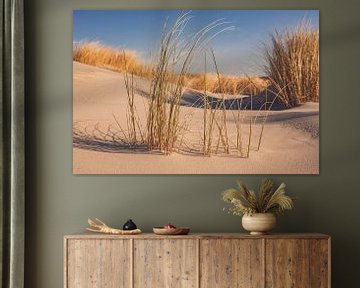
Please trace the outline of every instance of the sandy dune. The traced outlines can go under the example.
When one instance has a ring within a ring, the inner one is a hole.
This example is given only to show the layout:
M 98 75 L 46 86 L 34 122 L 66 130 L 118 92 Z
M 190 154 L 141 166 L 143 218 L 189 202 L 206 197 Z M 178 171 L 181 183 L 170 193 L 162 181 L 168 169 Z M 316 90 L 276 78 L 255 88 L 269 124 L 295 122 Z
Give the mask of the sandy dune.
M 116 121 L 125 121 L 127 102 L 123 78 L 122 74 L 74 62 L 73 91 L 73 111 L 74 131 L 82 131 L 83 135 L 88 135 L 86 139 L 74 137 L 73 162 L 73 172 L 77 174 L 315 174 L 319 173 L 319 105 L 315 103 L 307 103 L 303 106 L 281 111 L 271 111 L 268 116 L 261 144 L 260 151 L 255 151 L 261 126 L 255 127 L 253 140 L 249 158 L 240 158 L 235 156 L 223 155 L 204 157 L 197 153 L 189 153 L 191 149 L 199 147 L 199 137 L 203 120 L 203 112 L 199 98 L 199 92 L 187 90 L 182 109 L 183 118 L 190 116 L 190 128 L 184 136 L 187 148 L 167 156 L 143 151 L 140 146 L 137 151 L 130 151 L 126 148 L 115 144 L 108 137 L 101 140 L 101 134 L 110 131 L 116 131 Z M 147 102 L 146 94 L 149 84 L 148 80 L 136 79 L 136 83 L 139 90 L 135 100 L 141 121 L 145 122 L 146 114 L 145 110 Z M 244 111 L 244 120 L 257 116 L 260 121 L 264 115 L 254 111 Z M 227 110 L 229 133 L 235 133 L 231 110 Z M 91 139 L 95 134 L 98 138 Z M 198 105 L 191 105 L 187 103 L 195 103 Z

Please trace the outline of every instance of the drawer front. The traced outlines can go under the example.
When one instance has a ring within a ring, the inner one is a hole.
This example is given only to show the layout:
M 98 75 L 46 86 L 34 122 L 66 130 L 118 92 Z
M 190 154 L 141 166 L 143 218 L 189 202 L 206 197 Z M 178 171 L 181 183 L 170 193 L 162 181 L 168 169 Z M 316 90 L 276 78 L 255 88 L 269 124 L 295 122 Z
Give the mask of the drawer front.
M 192 239 L 146 239 L 144 240 L 134 240 L 134 287 L 137 288 L 193 288 L 197 287 L 197 279 L 198 273 L 197 264 L 198 262 L 197 247 L 198 240 Z
M 65 287 L 70 288 L 127 288 L 131 287 L 131 249 L 130 240 L 118 240 L 70 239 L 67 242 L 66 256 L 67 260 L 67 266 L 65 278 Z
M 218 288 L 234 288 L 238 287 L 251 288 L 256 288 L 263 287 L 264 283 L 263 243 L 262 240 L 252 239 L 205 239 L 200 241 L 200 287 L 209 288 L 207 287 Z

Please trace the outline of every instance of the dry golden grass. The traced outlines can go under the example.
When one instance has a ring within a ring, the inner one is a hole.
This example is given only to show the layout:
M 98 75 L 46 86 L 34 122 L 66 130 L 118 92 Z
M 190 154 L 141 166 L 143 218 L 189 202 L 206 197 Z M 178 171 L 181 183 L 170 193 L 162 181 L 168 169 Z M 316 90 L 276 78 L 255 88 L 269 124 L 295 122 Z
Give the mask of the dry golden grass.
M 269 84 L 269 80 L 256 76 L 242 76 L 228 75 L 220 74 L 220 79 L 216 73 L 206 73 L 206 88 L 208 92 L 214 93 L 236 95 L 242 94 L 251 95 L 255 95 L 262 92 L 267 88 Z M 195 74 L 190 77 L 189 78 L 187 86 L 194 89 L 202 91 L 206 90 L 205 89 L 205 80 L 204 74 Z
M 203 92 L 203 128 L 201 139 L 201 143 L 202 147 L 200 151 L 203 155 L 208 156 L 222 153 L 236 155 L 243 158 L 249 158 L 251 148 L 251 144 L 253 141 L 253 134 L 254 126 L 258 126 L 257 117 L 251 119 L 246 125 L 244 109 L 231 109 L 227 111 L 228 108 L 235 104 L 236 98 L 232 100 L 231 106 L 226 105 L 226 97 L 225 93 L 229 93 L 224 86 L 225 81 L 221 81 L 223 76 L 219 71 L 217 61 L 214 52 L 211 50 L 211 60 L 216 70 L 216 74 L 210 74 L 206 73 L 207 69 L 207 56 L 204 52 L 204 72 L 201 77 L 203 87 L 196 87 Z M 208 96 L 208 84 L 212 85 L 212 87 L 216 87 L 216 91 L 221 98 L 219 104 L 215 108 L 211 102 L 211 97 Z M 251 96 L 253 91 L 250 90 L 249 85 L 255 85 L 256 80 L 266 81 L 259 77 L 253 78 L 249 77 L 245 79 L 247 86 L 240 90 L 233 93 L 243 94 L 246 90 Z M 263 121 L 260 125 L 260 133 L 255 151 L 260 149 L 262 135 L 266 119 L 267 112 Z M 267 102 L 268 106 L 261 107 L 258 112 L 271 109 L 273 102 Z M 235 134 L 231 135 L 228 133 L 231 123 L 235 125 Z M 265 83 L 263 88 L 266 94 L 268 83 Z M 242 99 L 239 106 L 242 107 Z M 208 75 L 212 76 L 209 81 Z
M 311 27 L 310 23 L 303 21 L 294 29 L 281 32 L 275 31 L 271 36 L 271 43 L 265 46 L 265 58 L 266 62 L 265 69 L 269 78 L 271 79 L 274 87 L 277 91 L 282 101 L 289 107 L 293 107 L 308 101 L 319 102 L 319 30 Z
M 81 63 L 103 68 L 109 69 L 115 71 L 121 72 L 128 71 L 134 75 L 143 76 L 149 76 L 151 73 L 151 69 L 142 63 L 141 62 L 136 52 L 128 50 L 119 50 L 109 47 L 102 45 L 97 42 L 86 42 L 74 44 L 73 49 L 73 60 Z
M 208 42 L 219 33 L 226 31 L 228 28 L 225 21 L 217 20 L 210 23 L 198 31 L 193 36 L 182 38 L 184 30 L 192 18 L 187 12 L 178 17 L 172 27 L 163 35 L 159 49 L 159 53 L 151 80 L 151 86 L 149 96 L 149 102 L 147 124 L 147 138 L 150 149 L 154 149 L 169 153 L 173 151 L 182 133 L 186 126 L 186 122 L 180 118 L 181 100 L 186 85 L 187 77 L 194 57 L 204 44 Z
M 123 127 L 117 119 L 115 115 L 113 115 L 119 129 L 124 137 L 126 143 L 131 147 L 143 146 L 146 142 L 144 131 L 135 103 L 135 91 L 134 74 L 129 72 L 127 68 L 125 68 L 124 75 L 124 82 L 126 90 L 127 97 L 128 103 L 127 102 L 126 125 L 126 130 Z M 125 67 L 128 67 L 127 62 L 126 55 L 124 51 L 123 53 Z
M 81 63 L 108 69 L 115 71 L 122 72 L 126 71 L 131 74 L 148 78 L 152 78 L 157 71 L 142 62 L 135 51 L 127 50 L 123 51 L 102 45 L 96 42 L 76 43 L 73 48 L 73 60 Z M 265 90 L 269 84 L 268 80 L 255 76 L 243 77 L 232 75 L 220 75 L 220 80 L 217 73 L 207 73 L 206 77 L 207 81 L 206 86 L 207 92 L 214 93 L 236 95 L 242 94 L 255 95 Z M 205 91 L 204 73 L 195 74 L 183 73 L 181 77 L 187 87 L 201 91 Z M 176 84 L 179 77 L 178 73 L 167 71 L 167 81 Z

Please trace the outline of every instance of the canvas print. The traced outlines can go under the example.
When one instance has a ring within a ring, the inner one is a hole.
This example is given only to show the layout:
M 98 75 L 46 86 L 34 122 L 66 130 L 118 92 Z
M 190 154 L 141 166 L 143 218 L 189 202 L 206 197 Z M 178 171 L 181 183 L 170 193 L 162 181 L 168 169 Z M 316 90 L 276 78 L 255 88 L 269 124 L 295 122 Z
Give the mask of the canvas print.
M 194 10 L 190 11 L 170 10 L 75 10 L 73 14 L 73 174 L 319 174 L 319 10 Z

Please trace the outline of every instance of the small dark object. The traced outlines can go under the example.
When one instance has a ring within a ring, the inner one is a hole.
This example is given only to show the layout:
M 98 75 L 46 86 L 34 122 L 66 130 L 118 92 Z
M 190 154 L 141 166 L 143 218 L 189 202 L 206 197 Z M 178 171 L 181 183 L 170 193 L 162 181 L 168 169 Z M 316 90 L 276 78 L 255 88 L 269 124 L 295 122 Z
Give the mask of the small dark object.
M 136 224 L 131 220 L 133 219 L 129 219 L 123 226 L 123 230 L 133 230 L 137 229 L 137 228 Z

